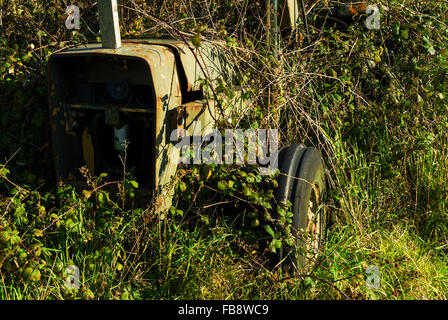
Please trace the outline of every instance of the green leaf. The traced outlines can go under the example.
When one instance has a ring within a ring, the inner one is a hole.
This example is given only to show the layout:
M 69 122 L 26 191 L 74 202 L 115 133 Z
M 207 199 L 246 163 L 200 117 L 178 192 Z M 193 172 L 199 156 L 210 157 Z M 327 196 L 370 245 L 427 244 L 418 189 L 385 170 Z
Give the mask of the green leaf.
M 251 222 L 251 228 L 255 228 L 259 226 L 260 224 L 259 220 L 257 219 L 253 219 Z
M 276 249 L 275 245 L 274 240 L 272 240 L 269 245 L 270 251 L 274 253 L 276 253 Z
M 209 217 L 207 215 L 203 215 L 202 217 L 201 215 L 201 221 L 205 223 L 206 227 L 207 226 L 210 224 Z
M 255 212 L 249 212 L 247 215 L 248 218 L 252 219 L 256 218 L 258 214 Z
M 286 210 L 280 207 L 277 208 L 277 213 L 282 217 L 284 217 L 286 213 Z
M 5 176 L 9 174 L 10 173 L 9 169 L 8 169 L 5 167 L 1 167 L 0 170 L 0 174 L 1 176 Z
M 218 185 L 217 183 L 218 189 L 219 189 L 224 191 L 228 189 L 228 187 L 227 182 L 223 181 L 218 181 Z
M 250 188 L 246 186 L 245 188 L 244 186 L 243 193 L 246 197 L 250 197 L 253 193 L 251 189 Z
M 272 207 L 270 203 L 266 201 L 265 200 L 262 204 L 263 207 L 269 210 L 273 208 Z
M 201 46 L 201 37 L 200 33 L 196 33 L 194 37 L 192 38 L 192 42 L 195 47 L 198 48 Z
M 100 204 L 103 204 L 104 202 L 104 195 L 101 191 L 98 195 L 98 200 Z
M 305 287 L 310 288 L 313 290 L 315 289 L 315 282 L 309 277 L 308 277 L 304 279 L 304 283 Z
M 279 239 L 275 239 L 274 242 L 274 244 L 277 249 L 280 249 L 282 245 L 282 241 Z
M 24 215 L 26 211 L 23 203 L 21 203 L 15 210 L 14 216 L 17 218 L 18 218 L 22 217 L 23 213 Z
M 65 223 L 66 228 L 69 229 L 73 229 L 77 226 L 76 225 L 71 219 L 67 219 Z
M 255 177 L 251 176 L 247 176 L 249 177 L 246 177 L 246 181 L 251 184 L 253 184 L 255 181 Z
M 264 228 L 266 232 L 274 238 L 275 233 L 274 232 L 270 225 L 265 225 Z
M 400 31 L 400 35 L 403 40 L 407 40 L 409 39 L 408 30 L 409 29 L 401 29 Z
M 247 177 L 247 173 L 244 171 L 239 171 L 239 175 L 243 178 Z

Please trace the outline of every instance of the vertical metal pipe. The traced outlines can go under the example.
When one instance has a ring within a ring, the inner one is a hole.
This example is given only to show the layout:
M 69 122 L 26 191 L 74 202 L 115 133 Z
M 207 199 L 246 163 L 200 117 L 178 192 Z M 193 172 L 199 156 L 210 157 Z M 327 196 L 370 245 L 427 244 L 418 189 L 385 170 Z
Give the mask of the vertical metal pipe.
M 115 49 L 121 47 L 121 41 L 119 23 L 118 9 L 117 0 L 98 0 L 97 4 L 99 12 L 99 21 L 101 33 L 102 43 L 102 48 L 108 48 Z
M 274 48 L 274 56 L 278 56 L 279 37 L 278 18 L 278 0 L 271 0 L 272 14 L 273 18 L 272 29 L 272 40 Z
M 274 47 L 274 55 L 278 54 L 279 31 L 278 30 L 278 0 L 266 0 L 266 13 L 267 11 L 266 18 L 266 42 L 268 49 Z
M 304 23 L 305 29 L 306 34 L 308 42 L 310 39 L 309 29 L 308 27 L 307 16 L 306 14 L 304 0 L 300 0 L 301 4 L 302 14 L 302 18 Z
M 271 0 L 267 0 L 265 1 L 266 3 L 266 45 L 269 50 L 271 47 L 271 6 Z
M 2 20 L 3 10 L 4 9 L 0 8 L 0 37 L 3 33 L 3 24 Z

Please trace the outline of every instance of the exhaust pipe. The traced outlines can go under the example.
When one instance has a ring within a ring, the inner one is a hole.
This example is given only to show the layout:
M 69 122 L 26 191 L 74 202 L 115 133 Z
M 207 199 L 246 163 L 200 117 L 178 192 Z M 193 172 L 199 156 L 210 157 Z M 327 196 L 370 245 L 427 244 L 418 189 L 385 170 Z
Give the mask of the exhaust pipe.
M 99 21 L 101 33 L 102 45 L 103 48 L 114 49 L 121 47 L 121 41 L 119 23 L 118 9 L 117 0 L 98 0 L 97 4 L 99 12 Z

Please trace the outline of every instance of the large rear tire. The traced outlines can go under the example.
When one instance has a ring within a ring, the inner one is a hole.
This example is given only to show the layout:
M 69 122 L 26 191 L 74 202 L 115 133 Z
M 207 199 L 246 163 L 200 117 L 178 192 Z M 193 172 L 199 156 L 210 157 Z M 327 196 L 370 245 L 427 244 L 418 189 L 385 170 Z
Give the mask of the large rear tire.
M 322 202 L 325 191 L 325 175 L 324 164 L 320 152 L 314 148 L 307 148 L 302 145 L 295 144 L 281 150 L 279 154 L 279 169 L 281 174 L 278 180 L 279 185 L 276 197 L 278 201 L 284 202 L 288 200 L 292 203 L 292 233 L 295 239 L 296 248 L 285 250 L 287 248 L 282 248 L 281 255 L 289 250 L 289 260 L 295 269 L 306 269 L 313 265 L 320 251 L 326 232 L 326 214 Z

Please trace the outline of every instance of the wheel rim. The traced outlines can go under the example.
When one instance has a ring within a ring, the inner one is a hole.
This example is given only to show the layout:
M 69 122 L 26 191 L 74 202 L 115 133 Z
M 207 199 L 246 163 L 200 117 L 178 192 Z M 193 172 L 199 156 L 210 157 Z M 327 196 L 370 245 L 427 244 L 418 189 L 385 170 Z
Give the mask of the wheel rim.
M 319 252 L 322 235 L 322 215 L 319 209 L 320 201 L 320 191 L 318 185 L 314 184 L 312 187 L 307 215 L 307 223 L 305 241 L 306 257 L 307 263 L 315 260 Z

